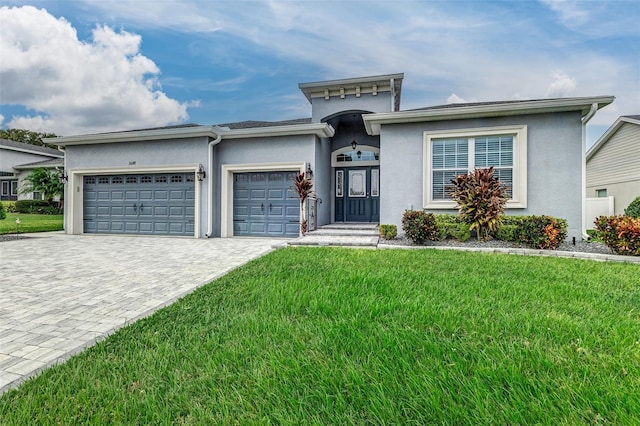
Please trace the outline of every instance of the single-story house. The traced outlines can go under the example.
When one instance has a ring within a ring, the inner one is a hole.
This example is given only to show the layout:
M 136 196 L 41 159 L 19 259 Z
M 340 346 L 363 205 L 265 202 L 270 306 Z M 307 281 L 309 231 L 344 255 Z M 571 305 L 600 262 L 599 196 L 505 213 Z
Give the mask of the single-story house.
M 58 150 L 42 146 L 38 146 L 6 139 L 0 139 L 0 200 L 42 199 L 42 194 L 36 192 L 26 193 L 21 193 L 24 178 L 33 170 L 37 168 L 62 169 L 64 164 L 64 153 Z
M 615 215 L 624 214 L 625 209 L 636 197 L 640 196 L 640 115 L 620 116 L 615 122 L 586 153 L 586 187 L 587 197 L 601 198 L 606 197 L 613 197 L 614 211 Z
M 448 193 L 450 178 L 477 167 L 495 166 L 499 176 L 509 187 L 508 215 L 547 214 L 567 219 L 570 236 L 581 237 L 583 227 L 585 124 L 598 110 L 614 101 L 612 96 L 452 104 L 404 111 L 399 108 L 404 73 L 298 84 L 311 106 L 311 118 L 277 122 L 252 121 L 208 126 L 190 125 L 55 138 L 47 141 L 64 147 L 66 154 L 65 230 L 69 233 L 125 233 L 208 237 L 261 236 L 298 237 L 302 212 L 291 188 L 294 175 L 302 171 L 312 178 L 316 198 L 313 221 L 319 225 L 337 222 L 371 222 L 400 225 L 404 209 L 425 209 L 432 212 L 456 212 Z

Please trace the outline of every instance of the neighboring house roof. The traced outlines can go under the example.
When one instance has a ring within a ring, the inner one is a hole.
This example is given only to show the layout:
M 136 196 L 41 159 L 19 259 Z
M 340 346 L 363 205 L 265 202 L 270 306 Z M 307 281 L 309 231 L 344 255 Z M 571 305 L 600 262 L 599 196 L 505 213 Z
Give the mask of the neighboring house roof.
M 63 158 L 64 154 L 58 150 L 43 146 L 39 146 L 21 142 L 5 139 L 0 139 L 0 148 L 16 151 L 42 155 L 59 158 Z
M 614 123 L 596 142 L 586 153 L 586 160 L 588 161 L 596 152 L 601 149 L 613 135 L 626 123 L 640 125 L 640 115 L 628 115 L 619 117 Z
M 62 157 L 53 159 L 36 162 L 19 165 L 12 167 L 17 170 L 27 170 L 41 168 L 43 167 L 46 168 L 64 167 L 64 160 Z
M 392 124 L 461 119 L 533 114 L 574 111 L 580 111 L 583 117 L 588 115 L 593 105 L 596 105 L 598 109 L 612 103 L 615 97 L 611 96 L 601 96 L 599 97 L 561 98 L 551 99 L 523 100 L 450 104 L 397 112 L 368 114 L 363 115 L 363 119 L 367 132 L 371 135 L 378 135 L 382 124 Z

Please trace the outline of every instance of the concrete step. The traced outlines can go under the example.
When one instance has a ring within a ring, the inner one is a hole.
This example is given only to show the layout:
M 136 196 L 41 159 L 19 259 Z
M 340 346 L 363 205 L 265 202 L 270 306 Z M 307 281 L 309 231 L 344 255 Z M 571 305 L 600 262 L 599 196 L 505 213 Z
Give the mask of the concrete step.
M 335 224 L 324 225 L 313 231 L 308 232 L 305 236 L 289 242 L 289 245 L 300 246 L 342 246 L 365 247 L 376 247 L 379 239 L 378 223 L 333 223 Z

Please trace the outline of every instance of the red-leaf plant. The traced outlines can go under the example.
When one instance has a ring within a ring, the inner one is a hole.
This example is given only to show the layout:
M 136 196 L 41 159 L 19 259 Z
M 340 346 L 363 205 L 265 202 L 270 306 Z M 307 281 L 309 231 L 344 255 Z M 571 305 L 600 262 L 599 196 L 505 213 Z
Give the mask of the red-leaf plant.
M 451 196 L 458 204 L 457 208 L 462 221 L 469 224 L 471 230 L 476 229 L 478 240 L 487 241 L 491 233 L 498 229 L 508 198 L 506 194 L 506 188 L 494 174 L 494 167 L 486 169 L 480 168 L 468 173 L 456 176 L 452 181 L 454 188 L 451 192 Z

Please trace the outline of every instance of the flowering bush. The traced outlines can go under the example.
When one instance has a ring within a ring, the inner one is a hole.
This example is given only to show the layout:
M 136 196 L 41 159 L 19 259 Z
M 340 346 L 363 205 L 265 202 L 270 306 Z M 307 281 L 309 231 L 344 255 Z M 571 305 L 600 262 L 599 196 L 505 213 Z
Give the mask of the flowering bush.
M 608 247 L 615 253 L 621 255 L 625 255 L 640 256 L 640 218 L 636 218 L 629 216 L 599 216 L 595 222 L 596 228 L 600 236 Z

